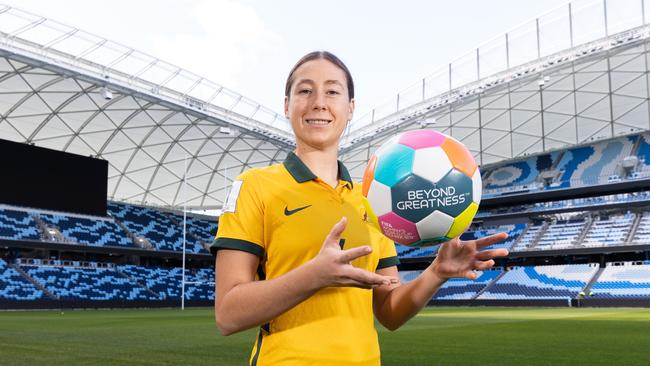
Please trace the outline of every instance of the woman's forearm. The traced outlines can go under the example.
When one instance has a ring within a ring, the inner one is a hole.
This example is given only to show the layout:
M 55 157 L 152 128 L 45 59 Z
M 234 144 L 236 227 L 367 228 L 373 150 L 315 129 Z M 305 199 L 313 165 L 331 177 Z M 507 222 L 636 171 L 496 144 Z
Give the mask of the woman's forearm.
M 255 281 L 238 284 L 230 289 L 219 302 L 215 309 L 217 322 L 220 332 L 224 335 L 228 335 L 266 323 L 302 302 L 317 292 L 320 288 L 318 282 L 312 276 L 310 262 L 272 280 Z
M 427 304 L 432 297 L 447 280 L 437 276 L 430 266 L 417 278 L 409 283 L 398 286 L 392 289 L 386 296 L 381 304 L 378 304 L 378 308 L 375 312 L 379 321 L 390 330 L 394 330 L 398 328 L 415 315 Z

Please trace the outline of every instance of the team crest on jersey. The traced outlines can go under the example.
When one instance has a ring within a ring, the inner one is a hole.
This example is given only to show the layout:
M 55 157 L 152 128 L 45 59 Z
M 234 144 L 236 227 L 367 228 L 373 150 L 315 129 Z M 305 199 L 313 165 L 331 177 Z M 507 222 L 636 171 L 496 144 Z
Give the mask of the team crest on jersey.
M 223 213 L 227 212 L 234 213 L 236 209 L 237 200 L 242 186 L 244 181 L 237 180 L 233 182 L 233 183 L 229 194 L 227 198 L 226 202 L 223 207 Z

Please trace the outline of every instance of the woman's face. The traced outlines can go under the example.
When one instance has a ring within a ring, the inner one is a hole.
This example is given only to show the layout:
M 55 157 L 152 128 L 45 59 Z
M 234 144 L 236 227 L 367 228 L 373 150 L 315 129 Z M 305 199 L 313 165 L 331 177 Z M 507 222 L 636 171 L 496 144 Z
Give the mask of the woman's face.
M 333 147 L 338 147 L 339 140 L 352 116 L 354 108 L 354 100 L 349 100 L 345 72 L 329 61 L 324 59 L 307 61 L 295 70 L 289 96 L 285 100 L 285 113 L 290 120 L 296 139 L 297 146 L 308 146 L 318 150 L 323 150 Z

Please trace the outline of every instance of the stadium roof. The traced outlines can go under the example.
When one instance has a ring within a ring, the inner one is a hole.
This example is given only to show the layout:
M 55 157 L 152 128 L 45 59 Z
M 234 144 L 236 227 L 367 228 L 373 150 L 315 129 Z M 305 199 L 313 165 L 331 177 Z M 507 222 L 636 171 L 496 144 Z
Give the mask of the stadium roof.
M 71 27 L 0 4 L 0 137 L 104 159 L 109 161 L 109 199 L 176 207 L 186 201 L 190 207 L 220 208 L 231 180 L 246 168 L 281 162 L 294 145 L 287 119 L 237 93 L 149 55 Z M 448 133 L 468 145 L 481 165 L 649 128 L 647 43 L 650 33 L 642 0 L 618 1 L 584 1 L 565 5 L 483 45 L 396 96 L 395 100 L 356 120 L 342 142 L 342 156 L 355 178 L 360 178 L 368 158 L 377 147 L 397 131 L 426 127 Z M 187 166 L 187 191 L 181 188 Z
M 10 7 L 0 5 L 0 134 L 3 138 L 105 159 L 109 161 L 109 199 L 175 207 L 185 200 L 190 207 L 220 207 L 230 181 L 243 170 L 255 166 L 265 166 L 284 159 L 285 152 L 293 149 L 293 138 L 287 119 L 243 96 L 180 68 L 138 51 L 66 25 Z M 187 192 L 181 189 L 187 159 Z
M 648 104 L 648 46 L 650 11 L 641 0 L 619 1 L 576 1 L 556 9 L 480 46 L 396 96 L 392 101 L 377 108 L 354 122 L 360 127 L 346 137 L 342 145 L 343 158 L 352 167 L 352 176 L 359 177 L 370 155 L 379 145 L 399 131 L 421 128 L 430 128 L 452 135 L 469 147 L 479 164 L 484 165 L 588 142 L 649 129 L 650 123 Z

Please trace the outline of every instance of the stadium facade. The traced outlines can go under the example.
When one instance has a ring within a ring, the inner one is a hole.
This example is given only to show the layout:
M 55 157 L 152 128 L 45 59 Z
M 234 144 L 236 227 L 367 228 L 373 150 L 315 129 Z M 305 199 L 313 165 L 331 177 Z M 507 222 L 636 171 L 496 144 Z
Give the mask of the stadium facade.
M 342 158 L 357 180 L 376 148 L 398 132 L 427 127 L 451 135 L 468 146 L 481 166 L 485 201 L 466 239 L 501 230 L 511 233 L 505 245 L 513 253 L 496 270 L 483 272 L 477 281 L 450 281 L 433 301 L 466 304 L 505 303 L 588 304 L 650 304 L 650 238 L 649 189 L 650 153 L 650 93 L 648 45 L 650 41 L 650 11 L 644 0 L 616 1 L 574 1 L 482 45 L 353 122 L 341 145 Z M 180 68 L 130 48 L 42 17 L 0 4 L 0 137 L 5 139 L 108 161 L 108 216 L 98 217 L 4 205 L 0 206 L 0 281 L 0 299 L 19 307 L 27 303 L 83 305 L 126 306 L 137 304 L 169 304 L 181 297 L 204 304 L 213 298 L 211 260 L 206 248 L 216 229 L 215 218 L 192 215 L 186 221 L 180 208 L 217 209 L 222 206 L 231 182 L 243 170 L 280 162 L 294 146 L 287 119 L 241 95 Z M 408 281 L 434 257 L 436 248 L 415 249 L 398 246 L 403 280 Z M 183 247 L 190 251 L 190 294 L 177 292 Z M 86 290 L 61 285 L 73 275 Z M 112 295 L 101 284 L 108 283 L 121 290 Z

